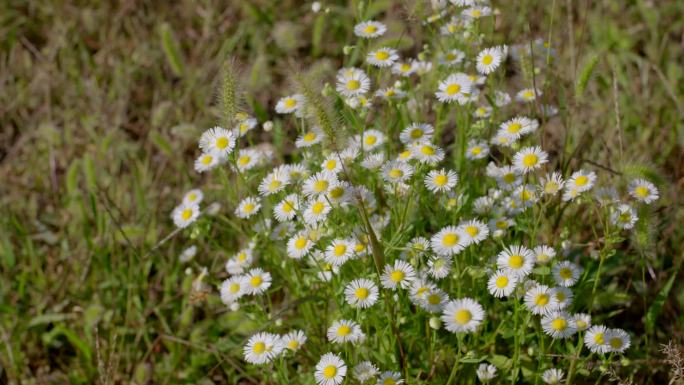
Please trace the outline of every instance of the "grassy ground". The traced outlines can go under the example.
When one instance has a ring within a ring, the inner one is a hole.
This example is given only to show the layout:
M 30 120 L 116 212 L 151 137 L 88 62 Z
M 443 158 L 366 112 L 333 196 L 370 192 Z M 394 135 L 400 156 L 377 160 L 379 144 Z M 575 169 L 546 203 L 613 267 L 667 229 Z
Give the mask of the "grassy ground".
M 218 252 L 197 256 L 190 275 L 176 257 L 184 245 L 173 239 L 158 249 L 153 247 L 174 229 L 168 217 L 180 194 L 200 181 L 191 168 L 197 136 L 216 121 L 215 80 L 222 61 L 230 54 L 244 63 L 243 79 L 254 98 L 247 103 L 261 121 L 268 119 L 276 98 L 283 93 L 292 71 L 338 53 L 351 36 L 351 19 L 310 12 L 310 5 L 297 1 L 209 2 L 83 2 L 77 6 L 66 2 L 3 2 L 0 6 L 0 202 L 0 342 L 0 382 L 23 383 L 234 383 L 236 378 L 259 378 L 258 373 L 247 373 L 235 349 L 256 326 L 240 313 L 223 314 L 214 295 L 208 298 L 209 305 L 193 306 L 200 300 L 190 287 L 200 265 L 218 268 L 225 256 Z M 667 380 L 669 370 L 659 346 L 671 340 L 683 344 L 684 286 L 675 277 L 682 263 L 682 185 L 684 173 L 684 4 L 677 1 L 607 1 L 553 0 L 500 2 L 499 30 L 507 42 L 524 42 L 536 37 L 549 38 L 559 55 L 555 71 L 558 80 L 549 91 L 562 108 L 564 119 L 548 129 L 547 146 L 558 148 L 565 134 L 576 151 L 571 160 L 618 173 L 647 173 L 659 182 L 663 197 L 637 242 L 638 264 L 626 265 L 614 260 L 607 270 L 602 306 L 614 310 L 638 339 L 626 372 L 638 383 Z M 395 20 L 411 17 L 402 3 L 376 0 L 373 6 Z M 333 14 L 351 15 L 354 5 L 330 5 Z M 576 85 L 590 75 L 585 89 Z M 336 68 L 341 64 L 331 60 L 327 67 Z

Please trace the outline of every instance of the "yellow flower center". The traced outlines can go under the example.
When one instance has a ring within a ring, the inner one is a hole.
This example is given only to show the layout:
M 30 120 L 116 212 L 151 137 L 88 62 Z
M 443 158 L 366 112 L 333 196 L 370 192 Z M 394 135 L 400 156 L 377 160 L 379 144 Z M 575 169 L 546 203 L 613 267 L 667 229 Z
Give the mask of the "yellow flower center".
M 255 275 L 257 276 L 253 276 L 250 280 L 250 284 L 254 287 L 257 287 L 261 285 L 263 281 L 262 277 L 259 275 Z
M 441 299 L 439 295 L 435 294 L 430 294 L 427 299 L 429 304 L 434 305 L 436 305 L 440 303 L 441 301 Z
M 240 262 L 244 262 L 247 258 L 247 257 L 246 253 L 243 252 L 238 254 L 238 259 Z
M 295 248 L 300 249 L 298 250 L 304 249 L 307 244 L 307 239 L 304 238 L 304 237 L 300 237 L 296 239 L 294 243 Z
M 402 170 L 398 169 L 395 168 L 395 169 L 390 170 L 388 174 L 393 179 L 398 179 L 402 177 L 404 173 L 403 172 Z
M 250 203 L 246 203 L 243 207 L 245 213 L 250 213 L 254 210 L 255 206 L 254 204 Z
M 405 273 L 403 271 L 399 270 L 394 270 L 390 275 L 390 280 L 395 283 L 401 282 L 404 278 L 405 277 Z
M 288 348 L 292 350 L 295 350 L 299 348 L 299 342 L 296 340 L 290 340 L 288 344 Z
M 347 82 L 346 86 L 348 90 L 354 91 L 359 89 L 361 85 L 359 81 L 354 79 L 352 79 Z
M 445 234 L 442 240 L 442 244 L 447 247 L 452 247 L 456 245 L 459 241 L 459 237 L 458 235 L 453 233 Z
M 399 158 L 402 159 L 406 159 L 410 157 L 411 155 L 411 151 L 409 150 L 405 150 L 399 154 Z
M 321 202 L 317 202 L 313 204 L 312 208 L 312 212 L 315 214 L 321 214 L 323 211 L 325 207 L 323 203 Z
M 555 193 L 557 190 L 558 192 L 559 187 L 558 183 L 551 181 L 550 181 L 546 183 L 545 188 L 545 192 L 548 193 Z
M 368 34 L 372 34 L 376 32 L 377 31 L 377 27 L 374 25 L 370 24 L 366 26 L 363 31 Z
M 377 141 L 377 137 L 373 135 L 369 135 L 365 137 L 364 142 L 367 145 L 374 145 Z
M 522 162 L 524 166 L 528 167 L 532 167 L 536 165 L 538 163 L 539 159 L 537 155 L 535 154 L 525 154 L 527 155 L 523 156 Z
M 471 226 L 473 225 L 465 227 L 465 231 L 472 237 L 474 237 L 478 235 L 480 231 L 478 227 L 476 226 Z
M 273 191 L 281 187 L 282 183 L 281 181 L 277 180 L 272 180 L 269 185 L 268 187 L 269 191 Z
M 508 173 L 504 175 L 502 179 L 508 184 L 515 182 L 516 178 L 515 174 L 511 173 Z
M 342 196 L 344 193 L 344 188 L 339 186 L 334 188 L 330 191 L 330 196 L 335 199 L 342 197 Z
M 228 138 L 224 137 L 220 137 L 216 139 L 215 144 L 218 149 L 224 149 L 228 147 L 229 143 L 229 142 Z
M 182 219 L 185 220 L 189 220 L 192 216 L 193 215 L 193 211 L 190 209 L 184 209 L 181 214 Z
M 452 61 L 456 59 L 456 56 L 452 53 L 448 53 L 445 55 L 445 59 L 448 61 Z
M 544 306 L 548 304 L 549 302 L 549 296 L 546 294 L 538 294 L 536 298 L 534 303 L 538 306 Z
M 581 320 L 577 320 L 576 323 L 578 329 L 582 330 L 586 328 L 587 327 L 587 323 L 585 321 Z
M 436 185 L 441 187 L 446 185 L 448 181 L 448 179 L 446 175 L 442 174 L 438 174 L 434 179 L 435 186 Z
M 247 155 L 242 155 L 238 160 L 238 164 L 242 165 L 240 166 L 245 166 L 250 163 L 251 159 L 251 157 Z
M 509 278 L 506 276 L 499 276 L 495 281 L 495 283 L 496 287 L 501 289 L 506 288 L 509 282 Z
M 363 287 L 360 287 L 356 289 L 354 294 L 355 294 L 356 297 L 362 300 L 365 300 L 369 295 L 369 291 L 368 289 Z
M 605 343 L 604 334 L 605 333 L 596 333 L 594 336 L 594 342 L 599 345 L 603 345 Z
M 213 157 L 210 155 L 206 155 L 202 157 L 201 162 L 202 164 L 207 165 L 211 164 L 212 160 L 213 162 Z
M 375 58 L 378 60 L 383 61 L 387 60 L 390 56 L 390 55 L 388 52 L 384 51 L 377 51 L 375 54 Z
M 507 130 L 509 133 L 513 133 L 513 134 L 517 133 L 522 129 L 522 125 L 520 123 L 516 122 L 509 124 Z
M 347 246 L 343 244 L 339 244 L 334 246 L 334 252 L 335 256 L 341 257 L 342 256 L 346 253 L 347 249 Z
M 329 184 L 330 183 L 326 180 L 318 180 L 313 184 L 314 191 L 319 192 L 319 193 L 324 191 L 328 188 Z
M 422 137 L 423 135 L 423 131 L 420 129 L 416 129 L 418 128 L 414 129 L 410 132 L 410 137 L 413 139 L 418 139 Z
M 334 378 L 337 373 L 337 367 L 333 365 L 327 365 L 323 370 L 323 375 L 326 379 L 330 379 Z
M 524 258 L 520 255 L 511 255 L 509 259 L 509 266 L 515 269 L 519 269 L 523 266 L 524 262 Z
M 645 198 L 649 195 L 649 191 L 647 187 L 643 186 L 639 186 L 635 188 L 635 193 L 638 197 Z
M 285 201 L 282 207 L 283 212 L 289 213 L 293 211 L 294 209 L 294 202 L 290 201 Z
M 240 289 L 240 285 L 237 283 L 232 283 L 229 287 L 229 291 L 234 294 L 235 293 L 237 293 Z
M 526 99 L 531 99 L 535 97 L 535 96 L 534 92 L 530 90 L 527 90 L 523 92 L 522 96 Z
M 326 168 L 329 170 L 333 170 L 335 169 L 337 164 L 336 160 L 332 159 L 326 162 L 325 168 Z
M 254 353 L 259 354 L 261 354 L 265 352 L 266 350 L 266 344 L 263 342 L 258 342 L 254 344 L 252 349 Z
M 587 185 L 588 181 L 589 183 L 589 179 L 588 177 L 584 175 L 579 175 L 575 180 L 575 184 L 580 187 Z
M 482 59 L 482 63 L 485 65 L 490 65 L 493 61 L 494 59 L 492 55 L 488 54 L 485 54 Z
M 292 108 L 296 106 L 297 102 L 294 98 L 287 98 L 286 100 L 285 98 L 284 105 L 288 108 Z
M 618 349 L 622 347 L 623 343 L 622 339 L 618 337 L 612 337 L 609 342 L 610 346 L 614 349 Z
M 191 202 L 196 200 L 197 199 L 197 195 L 194 193 L 190 193 L 188 196 L 188 200 L 191 201 Z
M 338 335 L 343 337 L 348 335 L 351 333 L 351 329 L 349 326 L 345 325 L 342 325 L 338 328 L 337 333 Z
M 469 322 L 472 318 L 472 314 L 469 310 L 465 309 L 461 309 L 457 311 L 456 311 L 454 315 L 454 321 L 460 325 L 464 325 Z
M 559 275 L 562 279 L 567 280 L 572 278 L 572 271 L 570 268 L 564 267 L 559 270 Z
M 311 132 L 308 133 L 303 136 L 304 141 L 309 142 L 314 141 L 316 138 L 316 134 Z
M 434 148 L 428 145 L 421 147 L 421 152 L 425 155 L 430 156 L 435 155 L 436 152 Z
M 482 148 L 478 146 L 471 148 L 471 153 L 474 155 L 478 155 L 482 152 Z
M 561 318 L 556 318 L 558 319 L 554 319 L 551 323 L 551 328 L 557 331 L 562 331 L 566 329 L 567 327 L 567 322 L 566 320 Z
M 458 84 L 451 84 L 446 87 L 446 91 L 447 95 L 452 96 L 460 92 L 461 90 L 461 86 Z

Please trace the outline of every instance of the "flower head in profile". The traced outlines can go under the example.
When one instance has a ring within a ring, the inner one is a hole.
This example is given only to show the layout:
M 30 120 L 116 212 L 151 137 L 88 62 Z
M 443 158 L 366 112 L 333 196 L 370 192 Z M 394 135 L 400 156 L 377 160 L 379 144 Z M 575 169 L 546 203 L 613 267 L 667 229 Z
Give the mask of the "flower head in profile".
M 376 38 L 382 36 L 386 32 L 387 28 L 384 24 L 377 21 L 369 20 L 370 21 L 365 21 L 355 25 L 354 28 L 354 34 L 359 37 L 369 39 Z

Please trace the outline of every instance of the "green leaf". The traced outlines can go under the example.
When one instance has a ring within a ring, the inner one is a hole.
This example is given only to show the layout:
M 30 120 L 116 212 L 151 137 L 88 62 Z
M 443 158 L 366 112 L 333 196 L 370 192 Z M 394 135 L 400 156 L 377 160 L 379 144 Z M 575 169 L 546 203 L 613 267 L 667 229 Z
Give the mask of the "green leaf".
M 179 77 L 183 74 L 184 64 L 177 41 L 170 27 L 166 22 L 160 26 L 161 43 L 168 62 L 175 76 Z
M 149 137 L 152 142 L 167 156 L 171 156 L 173 152 L 171 146 L 168 141 L 164 138 L 156 131 L 151 131 Z
M 646 329 L 649 334 L 653 332 L 656 321 L 668 296 L 677 275 L 678 270 L 675 270 L 670 277 L 658 294 L 653 302 L 649 308 L 646 315 L 645 323 Z
M 583 94 L 590 79 L 598 62 L 598 56 L 592 55 L 587 62 L 580 73 L 575 89 L 575 94 L 578 99 L 582 94 Z

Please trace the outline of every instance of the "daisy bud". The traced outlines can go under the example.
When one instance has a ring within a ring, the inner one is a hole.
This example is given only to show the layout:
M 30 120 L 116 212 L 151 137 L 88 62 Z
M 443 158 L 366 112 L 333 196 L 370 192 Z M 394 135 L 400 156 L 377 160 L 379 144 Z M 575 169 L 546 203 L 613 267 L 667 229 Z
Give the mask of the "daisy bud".
M 212 216 L 218 214 L 221 208 L 221 204 L 217 202 L 215 202 L 211 204 L 206 208 L 206 212 L 207 214 Z
M 237 302 L 232 302 L 229 307 L 231 311 L 235 312 L 239 310 L 240 308 L 240 304 Z
M 278 326 L 282 326 L 282 322 L 283 323 L 281 318 L 279 318 L 275 321 L 275 325 Z
M 429 325 L 432 329 L 437 330 L 441 329 L 442 323 L 440 318 L 438 317 L 431 317 L 429 320 Z
M 271 121 L 265 121 L 262 126 L 264 131 L 269 132 L 273 129 L 273 122 Z
M 500 229 L 496 229 L 492 234 L 494 238 L 501 238 L 505 235 L 505 231 Z
M 191 267 L 187 267 L 184 272 L 185 272 L 186 275 L 192 275 L 193 271 Z
M 321 6 L 320 2 L 316 1 L 317 2 L 313 2 L 311 6 L 312 12 L 317 13 L 321 10 Z
M 355 47 L 356 46 L 344 46 L 343 49 L 343 53 L 344 55 L 348 55 L 351 54 L 351 53 Z

